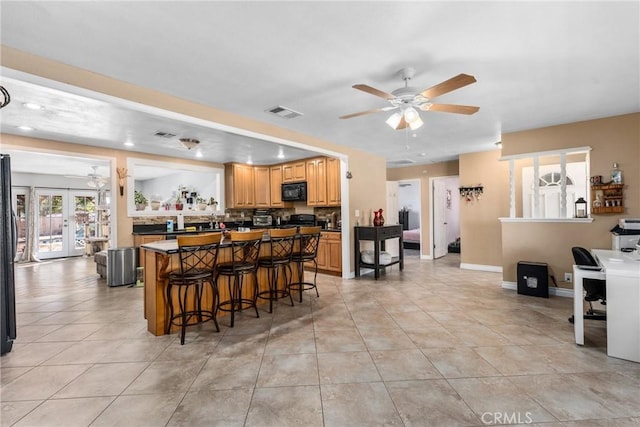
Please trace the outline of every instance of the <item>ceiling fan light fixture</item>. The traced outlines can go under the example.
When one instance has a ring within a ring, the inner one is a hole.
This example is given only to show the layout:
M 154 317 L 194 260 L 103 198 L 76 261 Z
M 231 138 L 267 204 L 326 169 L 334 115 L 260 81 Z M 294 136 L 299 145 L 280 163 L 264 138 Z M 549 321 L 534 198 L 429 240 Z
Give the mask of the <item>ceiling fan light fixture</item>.
M 200 142 L 199 140 L 190 138 L 180 138 L 180 141 L 183 146 L 189 150 L 197 146 Z
M 386 122 L 391 128 L 396 129 L 398 125 L 399 125 L 402 118 L 402 114 L 399 112 L 394 112 L 386 121 Z
M 411 121 L 409 121 L 407 120 L 411 129 L 411 130 L 415 130 L 421 127 L 424 123 L 419 116 L 417 118 Z
M 406 121 L 411 124 L 413 122 L 417 120 L 420 120 L 420 117 L 417 111 L 412 107 L 407 107 L 404 112 L 404 116 Z

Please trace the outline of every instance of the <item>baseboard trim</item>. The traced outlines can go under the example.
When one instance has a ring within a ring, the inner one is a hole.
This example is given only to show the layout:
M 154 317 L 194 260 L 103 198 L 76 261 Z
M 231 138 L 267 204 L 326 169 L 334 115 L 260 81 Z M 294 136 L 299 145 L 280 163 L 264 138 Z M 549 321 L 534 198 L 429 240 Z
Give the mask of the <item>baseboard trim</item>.
M 461 263 L 460 266 L 461 269 L 472 270 L 503 273 L 502 272 L 502 267 L 500 266 L 481 265 L 475 264 Z
M 432 255 L 422 255 L 421 253 L 420 258 L 422 260 L 433 260 L 433 259 Z
M 574 294 L 572 289 L 561 288 L 553 287 L 549 287 L 549 295 L 552 295 L 560 297 L 573 298 Z M 503 281 L 502 284 L 502 288 L 504 289 L 517 291 L 517 283 L 513 282 Z

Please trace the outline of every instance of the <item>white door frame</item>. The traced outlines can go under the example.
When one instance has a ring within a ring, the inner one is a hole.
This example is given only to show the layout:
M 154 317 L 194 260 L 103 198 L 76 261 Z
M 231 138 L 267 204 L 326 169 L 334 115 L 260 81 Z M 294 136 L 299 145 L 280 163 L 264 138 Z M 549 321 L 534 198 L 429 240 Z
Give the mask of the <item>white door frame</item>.
M 458 175 L 452 175 L 454 176 L 449 176 L 433 177 L 429 178 L 429 190 L 430 188 L 429 205 L 430 219 L 429 224 L 430 236 L 429 240 L 430 250 L 429 254 L 428 259 L 435 259 L 434 248 L 435 244 L 434 231 L 433 222 L 434 224 L 435 203 L 434 190 L 433 192 L 434 185 L 434 181 L 439 180 L 445 181 L 450 178 L 454 178 Z M 447 203 L 443 198 L 442 203 Z M 448 251 L 444 254 L 448 253 Z
M 76 249 L 75 242 L 76 227 L 75 218 L 75 196 L 85 196 L 94 197 L 97 203 L 97 192 L 92 190 L 67 189 L 49 188 L 36 188 L 36 196 L 39 206 L 39 198 L 43 195 L 62 196 L 62 208 L 61 219 L 62 223 L 61 244 L 61 249 L 57 251 L 40 251 L 40 247 L 38 244 L 38 259 L 46 259 L 73 256 L 79 256 L 85 253 L 85 246 Z M 40 237 L 40 216 L 38 211 L 37 230 L 38 240 Z M 85 239 L 85 245 L 87 244 Z

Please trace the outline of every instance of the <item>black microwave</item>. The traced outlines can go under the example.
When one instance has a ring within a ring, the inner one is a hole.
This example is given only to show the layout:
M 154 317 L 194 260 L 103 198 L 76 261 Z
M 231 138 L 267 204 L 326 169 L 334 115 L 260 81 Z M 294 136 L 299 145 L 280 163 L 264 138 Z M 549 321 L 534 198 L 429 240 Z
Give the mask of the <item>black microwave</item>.
M 288 183 L 282 184 L 282 201 L 307 201 L 307 182 L 299 182 L 297 183 Z

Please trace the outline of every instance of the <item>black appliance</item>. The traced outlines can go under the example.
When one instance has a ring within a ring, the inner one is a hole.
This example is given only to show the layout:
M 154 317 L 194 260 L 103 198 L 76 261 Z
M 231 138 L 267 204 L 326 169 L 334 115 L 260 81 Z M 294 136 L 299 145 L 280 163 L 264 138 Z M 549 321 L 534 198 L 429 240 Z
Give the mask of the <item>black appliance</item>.
M 288 225 L 303 226 L 316 226 L 316 216 L 313 214 L 294 214 L 289 217 Z
M 548 276 L 549 278 L 548 265 L 545 263 L 520 261 L 517 265 L 517 274 L 518 278 L 517 285 L 517 293 L 519 294 L 547 298 L 549 297 L 549 291 Z
M 15 285 L 14 280 L 14 261 L 17 245 L 17 232 L 15 215 L 12 209 L 10 155 L 0 154 L 0 271 L 0 301 L 1 355 L 11 351 L 13 342 L 16 337 Z
M 299 182 L 297 183 L 286 183 L 282 184 L 282 201 L 307 201 L 307 182 Z

